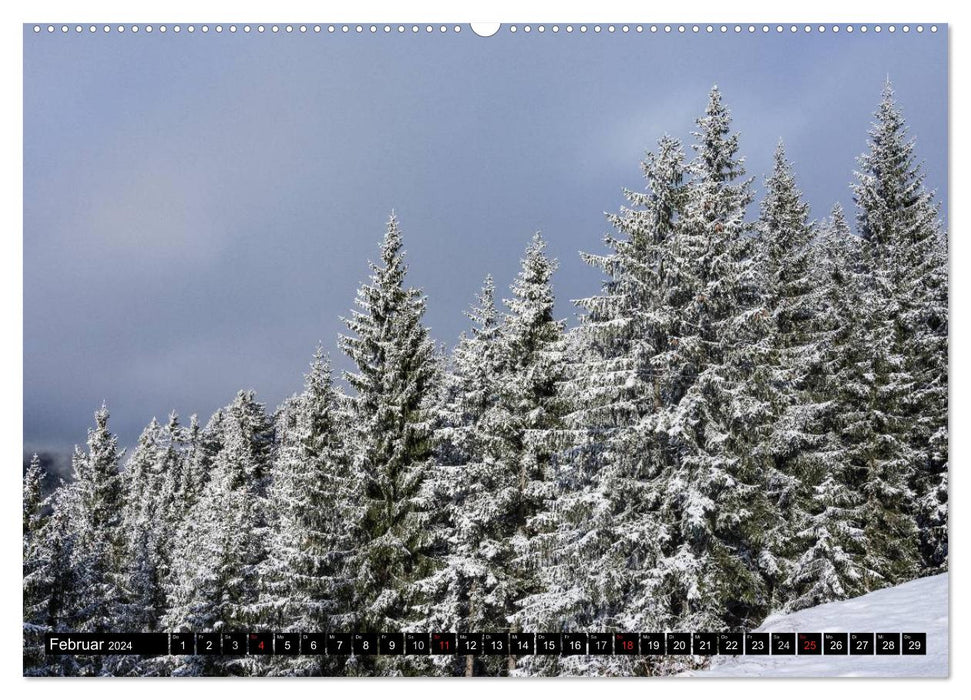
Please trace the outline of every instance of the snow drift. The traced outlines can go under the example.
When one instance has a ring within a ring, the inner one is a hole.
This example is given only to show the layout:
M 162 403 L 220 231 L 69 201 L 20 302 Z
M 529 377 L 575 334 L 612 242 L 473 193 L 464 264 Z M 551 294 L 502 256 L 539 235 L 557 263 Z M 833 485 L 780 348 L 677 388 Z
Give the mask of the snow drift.
M 927 656 L 760 656 L 714 657 L 708 670 L 685 672 L 684 676 L 757 677 L 875 676 L 880 677 L 948 677 L 948 630 L 948 573 L 920 579 L 848 600 L 823 605 L 786 615 L 771 615 L 755 632 L 927 632 Z

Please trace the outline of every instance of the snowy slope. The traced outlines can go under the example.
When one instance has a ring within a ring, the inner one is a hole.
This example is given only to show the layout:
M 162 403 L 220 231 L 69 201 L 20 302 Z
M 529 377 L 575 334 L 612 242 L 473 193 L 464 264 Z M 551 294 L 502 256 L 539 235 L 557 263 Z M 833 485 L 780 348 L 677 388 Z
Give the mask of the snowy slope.
M 927 632 L 927 656 L 774 656 L 715 657 L 709 670 L 683 673 L 690 676 L 775 677 L 859 676 L 942 677 L 948 676 L 948 574 L 944 574 L 917 580 L 852 599 L 807 609 L 792 614 L 769 616 L 756 632 Z

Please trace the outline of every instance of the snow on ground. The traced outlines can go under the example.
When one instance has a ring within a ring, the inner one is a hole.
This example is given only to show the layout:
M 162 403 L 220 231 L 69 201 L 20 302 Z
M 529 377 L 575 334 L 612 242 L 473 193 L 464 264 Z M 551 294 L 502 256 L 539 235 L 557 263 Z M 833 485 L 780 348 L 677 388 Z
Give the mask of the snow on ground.
M 796 677 L 851 676 L 948 677 L 948 574 L 943 574 L 913 581 L 848 600 L 827 604 L 786 615 L 771 615 L 755 632 L 927 632 L 927 656 L 760 656 L 714 657 L 710 668 L 702 671 L 685 672 L 684 676 L 725 677 Z

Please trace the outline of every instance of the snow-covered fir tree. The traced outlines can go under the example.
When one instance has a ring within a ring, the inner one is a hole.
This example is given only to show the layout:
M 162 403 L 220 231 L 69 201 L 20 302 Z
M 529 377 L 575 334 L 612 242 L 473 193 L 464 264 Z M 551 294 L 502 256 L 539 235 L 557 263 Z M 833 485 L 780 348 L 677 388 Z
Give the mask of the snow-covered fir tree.
M 71 585 L 55 595 L 60 596 L 58 622 L 61 628 L 81 632 L 114 632 L 121 599 L 119 583 L 123 560 L 123 553 L 120 523 L 122 492 L 119 465 L 124 451 L 118 448 L 117 438 L 108 427 L 109 411 L 104 405 L 95 414 L 95 427 L 88 430 L 87 453 L 76 447 L 72 462 L 73 480 L 55 502 L 54 526 L 59 528 L 66 522 L 67 532 L 62 535 L 70 541 L 69 572 L 55 572 Z M 79 675 L 99 675 L 105 665 L 103 656 L 78 657 L 75 672 Z
M 163 588 L 158 536 L 156 530 L 160 519 L 167 516 L 157 508 L 156 502 L 162 485 L 160 477 L 162 428 L 154 418 L 142 433 L 122 475 L 124 503 L 122 517 L 122 533 L 124 561 L 124 573 L 120 578 L 124 596 L 123 609 L 119 614 L 123 621 L 122 628 L 133 631 L 154 631 L 165 608 L 165 592 Z
M 509 494 L 516 480 L 505 435 L 506 414 L 502 402 L 501 382 L 509 362 L 502 334 L 502 320 L 495 302 L 495 289 L 492 277 L 488 275 L 474 305 L 465 313 L 472 324 L 468 333 L 462 333 L 440 387 L 436 433 L 438 463 L 430 482 L 437 511 L 443 515 L 433 527 L 445 564 L 421 584 L 428 606 L 423 615 L 426 628 L 453 631 L 497 631 L 507 629 L 506 580 L 501 573 L 512 557 L 509 540 L 504 537 L 502 520 L 506 514 L 497 501 L 497 495 Z M 508 666 L 504 659 L 465 657 L 457 660 L 455 672 L 467 675 L 498 675 Z
M 45 599 L 49 592 L 42 573 L 42 553 L 44 549 L 44 502 L 42 491 L 44 473 L 39 456 L 35 453 L 23 475 L 23 548 L 23 665 L 25 674 L 36 672 L 44 663 L 43 634 L 49 630 L 44 608 Z
M 684 202 L 684 157 L 679 141 L 665 136 L 642 164 L 647 184 L 646 192 L 624 191 L 630 206 L 609 218 L 616 232 L 604 238 L 610 254 L 582 256 L 605 275 L 601 294 L 575 302 L 585 311 L 579 327 L 571 334 L 569 357 L 573 358 L 561 388 L 569 412 L 558 435 L 567 452 L 558 470 L 554 527 L 555 559 L 544 569 L 543 592 L 531 598 L 528 607 L 542 628 L 600 631 L 656 628 L 658 618 L 650 581 L 657 558 L 658 526 L 650 480 L 653 452 L 640 450 L 639 421 L 657 408 L 658 398 L 651 389 L 652 374 L 647 360 L 665 346 L 670 319 L 664 318 L 660 295 L 669 266 L 667 242 Z M 643 664 L 627 658 L 563 659 L 560 673 L 627 675 Z
M 29 551 L 29 560 L 25 561 L 25 568 L 29 573 L 24 580 L 25 630 L 24 675 L 77 675 L 80 671 L 76 658 L 70 656 L 48 657 L 43 654 L 43 633 L 73 631 L 74 618 L 73 614 L 78 587 L 78 571 L 74 565 L 74 552 L 76 532 L 71 523 L 70 488 L 63 483 L 44 502 L 44 507 L 50 508 L 50 514 L 45 518 Z
M 43 500 L 42 489 L 45 472 L 42 467 L 39 455 L 33 454 L 28 466 L 23 475 L 22 503 L 23 507 L 23 546 L 25 553 L 35 540 L 42 523 L 42 508 Z
M 73 476 L 68 503 L 76 532 L 74 564 L 80 573 L 80 588 L 77 592 L 77 607 L 74 627 L 79 631 L 109 632 L 113 627 L 113 618 L 118 600 L 117 575 L 122 559 L 122 534 L 119 530 L 122 499 L 120 464 L 123 451 L 118 448 L 117 437 L 110 432 L 108 425 L 109 411 L 104 405 L 95 415 L 95 427 L 88 432 L 87 453 L 76 449 L 73 462 Z
M 864 591 L 862 557 L 865 547 L 861 513 L 862 487 L 846 457 L 845 426 L 854 423 L 856 410 L 852 408 L 860 394 L 860 365 L 868 350 L 861 314 L 867 313 L 863 303 L 864 286 L 859 263 L 861 240 L 851 233 L 841 206 L 836 204 L 828 220 L 823 223 L 816 241 L 817 261 L 813 274 L 821 294 L 818 316 L 822 362 L 821 380 L 809 386 L 810 400 L 825 403 L 826 409 L 816 415 L 817 432 L 823 441 L 816 451 L 813 469 L 800 471 L 800 482 L 802 518 L 793 525 L 793 551 L 797 553 L 782 588 L 785 594 L 784 609 L 792 611 L 850 597 Z
M 527 599 L 540 592 L 545 569 L 552 563 L 554 555 L 553 521 L 554 489 L 558 450 L 555 437 L 565 411 L 560 389 L 565 369 L 564 348 L 564 323 L 555 318 L 552 277 L 559 263 L 546 255 L 546 241 L 537 232 L 526 249 L 519 272 L 510 288 L 512 295 L 503 301 L 507 309 L 502 324 L 502 352 L 507 359 L 500 385 L 500 408 L 496 428 L 504 444 L 502 448 L 505 476 L 495 497 L 495 507 L 501 515 L 495 520 L 502 524 L 501 539 L 510 550 L 509 560 L 496 567 L 498 584 L 491 593 L 495 603 L 503 608 L 511 631 L 533 629 L 536 621 Z M 522 664 L 541 666 L 538 659 L 517 660 L 509 656 L 509 671 Z
M 747 386 L 761 359 L 766 315 L 759 298 L 745 213 L 752 198 L 750 180 L 744 179 L 743 161 L 738 157 L 738 135 L 731 130 L 730 117 L 717 88 L 712 89 L 705 115 L 699 119 L 682 217 L 668 239 L 670 254 L 667 288 L 663 290 L 663 316 L 675 322 L 668 332 L 668 347 L 647 361 L 653 373 L 652 389 L 659 399 L 658 409 L 641 422 L 642 450 L 655 450 L 659 464 L 653 484 L 661 523 L 659 530 L 661 553 L 654 576 L 664 627 L 671 629 L 714 630 L 755 624 L 765 612 L 767 603 L 759 563 L 765 551 L 761 527 L 772 505 L 766 500 L 751 453 L 752 428 L 763 423 L 769 408 Z
M 388 221 L 379 263 L 372 263 L 370 281 L 359 288 L 355 302 L 357 307 L 345 322 L 351 334 L 340 336 L 340 345 L 357 369 L 344 375 L 354 392 L 350 399 L 352 429 L 349 435 L 356 490 L 353 501 L 358 510 L 354 525 L 360 536 L 348 570 L 354 582 L 354 624 L 359 631 L 390 632 L 403 630 L 417 618 L 418 591 L 416 583 L 429 575 L 435 563 L 426 550 L 431 543 L 427 526 L 431 514 L 425 484 L 432 466 L 432 408 L 438 365 L 435 348 L 422 321 L 426 301 L 420 290 L 404 286 L 406 272 L 401 231 L 394 215 Z M 364 657 L 361 665 L 373 663 L 377 673 L 398 673 L 410 662 L 390 657 L 378 660 Z
M 348 578 L 347 565 L 355 544 L 352 506 L 355 489 L 344 439 L 345 421 L 341 411 L 341 397 L 333 386 L 329 361 L 318 347 L 306 379 L 304 391 L 285 404 L 278 417 L 277 446 L 267 507 L 271 524 L 267 557 L 259 568 L 260 619 L 274 631 L 313 632 L 345 631 L 352 628 L 351 582 Z M 300 656 L 274 659 L 271 672 L 279 674 L 310 675 L 335 675 L 343 666 L 343 658 Z
M 938 470 L 946 460 L 946 453 L 931 447 L 932 436 L 946 430 L 946 401 L 945 359 L 946 337 L 946 319 L 939 301 L 945 273 L 935 259 L 941 236 L 933 194 L 924 190 L 922 169 L 916 164 L 904 121 L 888 81 L 869 136 L 869 151 L 860 157 L 856 183 L 853 187 L 859 233 L 862 239 L 862 262 L 865 279 L 866 327 L 869 347 L 861 394 L 862 415 L 854 425 L 850 458 L 864 484 L 863 524 L 867 543 L 866 589 L 871 589 L 911 579 L 921 568 L 921 544 L 915 516 L 926 493 L 934 493 L 943 473 Z M 932 415 L 919 416 L 919 404 L 926 398 L 938 406 Z M 932 506 L 926 512 L 936 519 L 944 513 Z M 925 487 L 925 494 L 915 493 L 918 486 Z M 927 552 L 936 549 L 925 542 Z M 945 461 L 932 459 L 934 452 Z
M 259 568 L 267 554 L 266 492 L 274 427 L 261 405 L 252 392 L 240 391 L 232 404 L 223 409 L 218 422 L 220 447 L 213 460 L 210 475 L 199 499 L 178 531 L 175 568 L 164 627 L 172 631 L 248 631 L 268 628 L 258 614 Z M 254 658 L 214 657 L 177 657 L 176 674 L 245 673 L 258 672 L 264 665 Z
M 762 484 L 772 503 L 764 524 L 764 549 L 759 561 L 769 605 L 780 606 L 791 593 L 783 588 L 791 575 L 792 559 L 801 553 L 794 533 L 804 527 L 806 491 L 814 487 L 821 460 L 828 450 L 824 424 L 830 404 L 818 391 L 825 380 L 820 291 L 815 227 L 809 222 L 809 209 L 796 185 L 792 167 L 780 142 L 774 155 L 773 171 L 766 181 L 766 189 L 756 226 L 755 261 L 763 307 L 768 316 L 768 331 L 762 340 L 765 349 L 747 385 L 770 407 L 765 421 L 757 429 L 753 451 Z
M 878 380 L 886 382 L 879 390 L 882 409 L 887 415 L 880 432 L 893 455 L 880 456 L 870 469 L 880 471 L 882 516 L 873 522 L 890 538 L 911 541 L 912 527 L 905 522 L 909 510 L 920 528 L 919 552 L 911 552 L 909 545 L 888 570 L 888 584 L 912 577 L 911 559 L 918 558 L 922 567 L 932 572 L 946 567 L 947 479 L 947 243 L 934 193 L 925 187 L 923 168 L 914 156 L 914 146 L 888 80 L 869 137 L 869 151 L 859 158 L 858 182 L 853 186 L 860 236 L 866 241 L 875 302 L 880 305 L 884 319 L 878 331 L 881 366 L 874 369 Z

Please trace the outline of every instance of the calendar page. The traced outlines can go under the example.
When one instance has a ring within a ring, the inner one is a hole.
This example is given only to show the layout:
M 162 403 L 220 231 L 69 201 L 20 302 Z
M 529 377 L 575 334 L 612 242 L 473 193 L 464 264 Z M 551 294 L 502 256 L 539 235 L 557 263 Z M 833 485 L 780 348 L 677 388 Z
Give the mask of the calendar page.
M 60 22 L 23 24 L 23 672 L 24 676 L 381 677 L 948 676 L 948 27 L 947 23 L 597 23 Z

